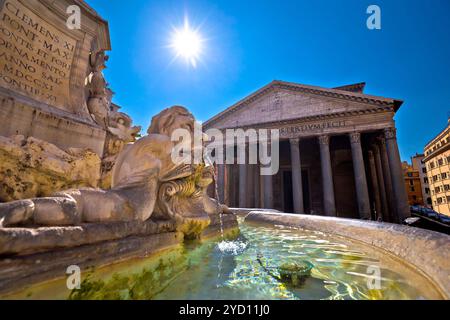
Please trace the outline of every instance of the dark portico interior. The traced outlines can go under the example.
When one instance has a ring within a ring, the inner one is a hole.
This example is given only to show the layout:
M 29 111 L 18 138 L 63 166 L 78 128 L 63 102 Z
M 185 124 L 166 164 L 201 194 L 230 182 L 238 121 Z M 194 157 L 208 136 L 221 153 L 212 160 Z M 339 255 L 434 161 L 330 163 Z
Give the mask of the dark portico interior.
M 337 217 L 352 218 L 359 218 L 351 145 L 349 137 L 345 135 L 330 136 L 330 154 L 332 166 L 334 191 Z M 326 215 L 323 203 L 323 191 L 319 144 L 317 138 L 307 138 L 299 140 L 299 147 L 301 151 L 302 187 L 305 214 Z M 393 220 L 390 216 L 388 195 L 385 186 L 379 186 L 375 152 L 378 146 L 380 152 L 384 147 L 380 143 L 383 132 L 369 132 L 361 135 L 361 146 L 363 151 L 365 171 L 369 194 L 371 219 L 376 221 L 379 217 L 385 221 Z M 280 140 L 280 167 L 278 173 L 272 178 L 273 200 L 273 209 L 289 213 L 295 213 L 294 206 L 292 178 L 291 150 L 289 140 Z M 239 165 L 227 165 L 228 178 L 225 182 L 223 202 L 231 207 L 240 207 L 239 200 Z M 247 170 L 247 181 L 254 180 L 254 194 L 247 193 L 247 201 L 244 207 L 253 208 L 264 208 L 263 190 L 262 189 L 263 179 L 257 172 L 257 165 L 250 165 L 253 170 Z M 383 213 L 383 198 L 388 209 L 386 213 Z M 373 158 L 373 168 L 371 168 L 371 158 Z

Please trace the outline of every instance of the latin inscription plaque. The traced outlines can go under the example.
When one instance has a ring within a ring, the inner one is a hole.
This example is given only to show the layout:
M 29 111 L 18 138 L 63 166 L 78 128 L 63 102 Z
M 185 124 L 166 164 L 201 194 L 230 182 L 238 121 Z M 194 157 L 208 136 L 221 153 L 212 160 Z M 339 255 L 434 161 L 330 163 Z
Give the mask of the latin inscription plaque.
M 0 86 L 22 94 L 41 102 L 69 111 L 68 103 L 70 92 L 70 75 L 76 44 L 76 40 L 70 37 L 53 26 L 34 13 L 17 0 L 6 0 L 0 12 Z

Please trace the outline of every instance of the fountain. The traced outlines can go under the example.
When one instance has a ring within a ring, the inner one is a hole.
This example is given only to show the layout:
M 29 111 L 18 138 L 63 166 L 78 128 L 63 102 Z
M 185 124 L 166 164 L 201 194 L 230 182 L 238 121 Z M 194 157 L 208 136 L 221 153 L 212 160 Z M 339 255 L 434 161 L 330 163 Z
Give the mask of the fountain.
M 66 286 L 66 277 L 29 286 L 23 290 L 4 295 L 3 298 L 14 299 L 20 298 L 37 299 L 191 299 L 341 299 L 439 299 L 448 298 L 446 291 L 446 282 L 437 282 L 436 274 L 426 273 L 406 259 L 400 259 L 384 249 L 329 232 L 279 223 L 282 216 L 275 226 L 267 220 L 270 215 L 266 212 L 252 212 L 247 218 L 239 217 L 241 235 L 228 236 L 224 238 L 240 244 L 238 251 L 219 247 L 225 243 L 221 238 L 184 242 L 155 254 L 127 260 L 87 271 L 79 289 L 69 290 Z M 444 266 L 437 258 L 436 270 Z M 370 270 L 379 270 L 378 286 L 376 274 Z M 340 221 L 340 224 L 351 224 L 351 221 Z M 309 221 L 317 219 L 309 216 Z M 288 220 L 293 218 L 287 214 Z
M 218 202 L 217 181 L 213 167 L 208 161 L 192 165 L 174 163 L 171 158 L 172 143 L 170 137 L 175 128 L 194 128 L 194 117 L 183 107 L 176 106 L 164 110 L 152 119 L 148 135 L 125 147 L 118 157 L 112 170 L 111 189 L 80 188 L 56 193 L 51 197 L 27 199 L 0 204 L 0 297 L 8 299 L 24 298 L 37 299 L 302 299 L 439 299 L 450 297 L 449 274 L 449 237 L 438 233 L 397 225 L 366 221 L 281 213 L 271 210 L 230 209 Z M 80 284 L 72 289 L 67 284 L 67 270 L 71 265 L 81 269 Z M 215 200 L 207 196 L 207 187 L 214 182 Z
M 174 144 L 171 140 L 172 132 L 181 128 L 193 133 L 195 127 L 193 115 L 184 107 L 176 106 L 164 110 L 154 117 L 146 135 L 136 140 L 140 127 L 133 126 L 130 117 L 118 111 L 120 107 L 112 103 L 112 93 L 102 72 L 108 59 L 106 52 L 111 49 L 108 24 L 83 1 L 70 0 L 65 2 L 80 6 L 84 13 L 80 31 L 68 32 L 66 28 L 66 10 L 56 1 L 29 1 L 7 0 L 1 1 L 0 10 L 7 17 L 20 14 L 28 19 L 4 19 L 5 36 L 9 27 L 29 30 L 28 20 L 51 32 L 58 41 L 42 48 L 41 59 L 30 63 L 30 68 L 40 70 L 43 65 L 53 66 L 53 51 L 69 51 L 66 65 L 67 77 L 56 84 L 47 79 L 37 79 L 55 89 L 46 94 L 24 91 L 4 83 L 1 88 L 0 167 L 0 205 L 0 298 L 5 299 L 294 299 L 450 299 L 450 238 L 443 234 L 392 224 L 306 215 L 295 215 L 268 210 L 230 209 L 219 202 L 216 172 L 208 159 L 195 164 L 174 162 L 171 156 Z M 23 46 L 17 37 L 9 37 L 1 63 L 24 58 L 11 48 Z M 207 189 L 214 182 L 215 199 L 208 197 Z M 22 68 L 20 72 L 25 77 L 34 77 L 35 73 Z M 307 126 L 323 128 L 331 123 L 311 123 Z M 23 81 L 22 76 L 7 82 L 13 83 Z M 302 91 L 311 91 L 309 87 L 295 86 Z M 286 127 L 285 131 L 295 130 L 300 127 Z M 46 40 L 40 33 L 38 43 Z M 401 102 L 393 100 L 394 108 Z M 280 81 L 271 85 L 282 86 Z
M 74 189 L 56 193 L 50 197 L 27 199 L 0 204 L 0 256 L 5 258 L 0 260 L 0 293 L 18 290 L 32 283 L 44 281 L 64 276 L 66 268 L 71 265 L 87 268 L 92 265 L 98 267 L 144 255 L 148 256 L 181 244 L 184 240 L 213 237 L 219 234 L 224 238 L 226 232 L 235 232 L 237 225 L 236 217 L 223 205 L 208 197 L 207 189 L 213 180 L 213 167 L 206 162 L 195 164 L 174 163 L 171 158 L 172 147 L 171 134 L 177 128 L 194 128 L 194 118 L 184 107 L 174 106 L 163 111 L 152 119 L 147 135 L 134 143 L 127 145 L 117 158 L 112 171 L 112 188 L 108 190 L 89 188 Z M 93 254 L 99 251 L 103 254 Z M 59 258 L 53 259 L 56 254 Z

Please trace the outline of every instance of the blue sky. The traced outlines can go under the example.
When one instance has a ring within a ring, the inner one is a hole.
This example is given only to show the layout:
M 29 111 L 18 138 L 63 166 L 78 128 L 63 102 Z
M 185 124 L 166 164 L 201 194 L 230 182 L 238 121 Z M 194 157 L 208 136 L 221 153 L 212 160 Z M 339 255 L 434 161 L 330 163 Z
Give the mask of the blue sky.
M 424 145 L 446 126 L 450 108 L 450 0 L 399 0 L 379 1 L 351 0 L 347 1 L 321 0 L 314 1 L 252 0 L 177 1 L 169 0 L 87 0 L 89 4 L 104 18 L 109 21 L 113 48 L 105 75 L 115 93 L 114 101 L 140 125 L 146 130 L 152 116 L 164 108 L 177 104 L 187 106 L 199 120 L 206 120 L 274 79 L 328 87 L 366 81 L 366 93 L 405 100 L 396 117 L 400 150 L 403 160 L 423 150 Z M 192 26 L 198 27 L 205 40 L 203 57 L 195 69 L 181 60 L 173 60 L 173 51 L 167 47 L 173 27 L 182 26 L 186 14 Z M 382 30 L 369 30 L 366 26 L 366 8 L 372 4 L 380 5 L 382 16 Z

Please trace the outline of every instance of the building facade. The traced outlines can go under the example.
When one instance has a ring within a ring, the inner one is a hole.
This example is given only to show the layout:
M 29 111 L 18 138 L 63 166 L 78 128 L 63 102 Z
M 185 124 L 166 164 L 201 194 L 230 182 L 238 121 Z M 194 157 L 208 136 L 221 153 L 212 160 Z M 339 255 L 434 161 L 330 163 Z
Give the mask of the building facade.
M 402 165 L 404 173 L 405 185 L 407 192 L 408 197 L 408 201 L 410 205 L 418 205 L 423 206 L 424 204 L 421 181 L 419 171 L 405 161 Z
M 274 81 L 210 119 L 204 125 L 205 130 L 215 128 L 225 133 L 227 129 L 278 129 L 280 137 L 279 152 L 280 169 L 275 175 L 263 176 L 259 175 L 260 164 L 238 165 L 234 164 L 218 165 L 219 199 L 230 207 L 271 208 L 289 212 L 400 222 L 410 214 L 397 142 L 394 116 L 403 101 L 364 94 L 364 83 L 330 89 L 280 81 Z
M 423 161 L 424 157 L 424 154 L 417 154 L 412 157 L 411 156 L 412 165 L 413 169 L 417 171 L 418 171 L 419 175 L 422 192 L 423 204 L 428 207 L 432 207 L 432 203 L 430 187 L 428 178 L 427 173 L 426 165 Z
M 426 145 L 424 151 L 425 156 L 423 160 L 426 166 L 427 174 L 431 192 L 432 206 L 435 211 L 446 215 L 450 215 L 450 136 L 450 120 L 447 127 Z

